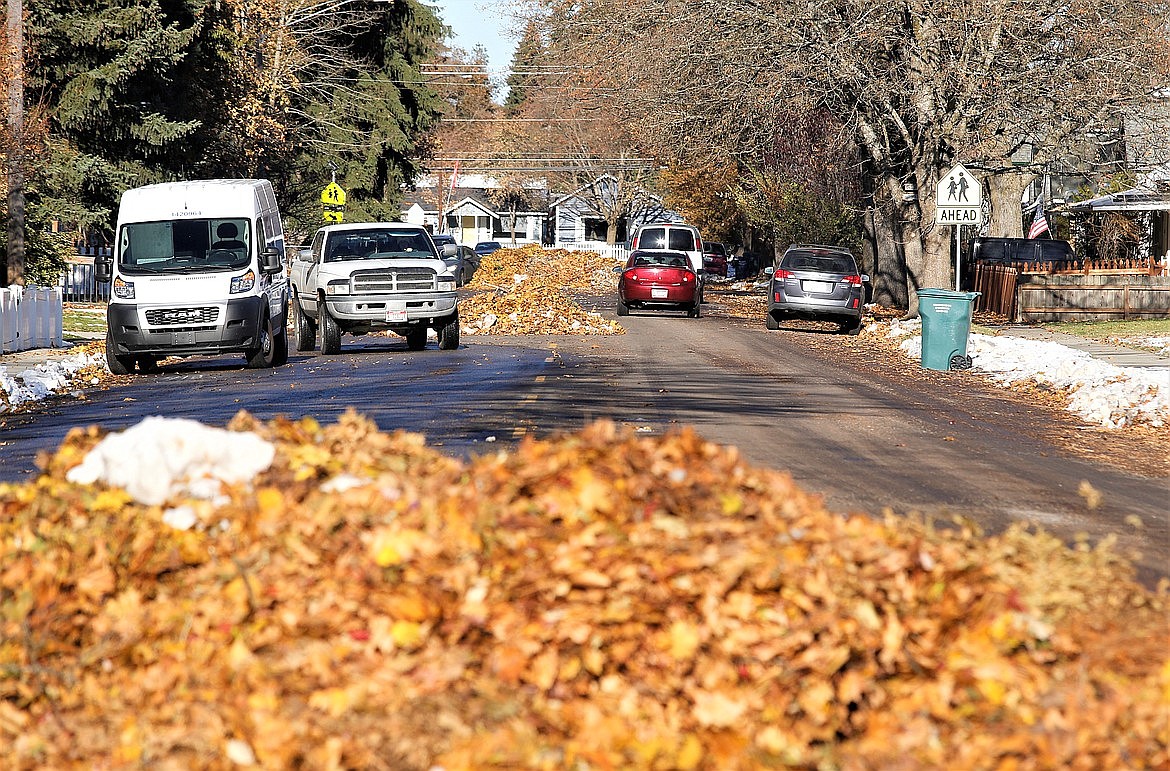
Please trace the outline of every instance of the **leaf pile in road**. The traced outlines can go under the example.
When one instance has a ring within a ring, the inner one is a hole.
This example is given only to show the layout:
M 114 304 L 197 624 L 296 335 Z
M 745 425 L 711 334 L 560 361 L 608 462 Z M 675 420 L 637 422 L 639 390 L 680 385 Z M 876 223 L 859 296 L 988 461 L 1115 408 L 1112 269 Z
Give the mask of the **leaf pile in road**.
M 475 292 L 461 301 L 461 326 L 467 334 L 564 334 L 587 335 L 624 333 L 624 329 L 619 323 L 583 309 L 569 294 L 570 289 L 611 292 L 617 287 L 612 268 L 615 263 L 609 258 L 590 251 L 547 250 L 534 245 L 520 248 L 504 248 L 485 256 L 467 288 Z
M 164 507 L 137 505 L 118 489 L 69 485 L 64 475 L 100 439 L 99 429 L 73 432 L 36 482 L 0 488 L 0 740 L 8 767 L 369 768 L 1130 768 L 1167 766 L 1170 668 L 1166 643 L 1167 595 L 1135 585 L 1130 566 L 1105 548 L 1071 550 L 1046 535 L 1017 531 L 986 539 L 967 527 L 937 528 L 903 519 L 831 514 L 784 475 L 747 466 L 734 450 L 707 443 L 688 429 L 662 437 L 636 437 L 607 423 L 463 462 L 441 456 L 416 435 L 384 432 L 352 412 L 333 425 L 236 417 L 232 429 L 255 431 L 276 445 L 276 460 L 250 485 L 227 488 L 225 505 L 190 500 L 202 524 L 184 531 L 163 525 Z

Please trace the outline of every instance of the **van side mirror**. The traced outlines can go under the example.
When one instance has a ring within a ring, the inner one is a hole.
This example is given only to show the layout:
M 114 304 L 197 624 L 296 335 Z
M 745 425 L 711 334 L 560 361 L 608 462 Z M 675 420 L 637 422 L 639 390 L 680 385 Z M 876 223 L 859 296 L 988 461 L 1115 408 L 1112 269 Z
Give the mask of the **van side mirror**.
M 269 274 L 280 273 L 283 269 L 282 257 L 280 251 L 273 247 L 267 247 L 261 254 L 260 267 L 262 272 Z
M 443 258 L 444 257 L 455 257 L 458 253 L 458 247 L 454 244 L 446 243 L 441 248 Z
M 871 283 L 871 278 L 869 274 L 861 274 L 861 280 L 863 284 L 867 284 Z
M 769 276 L 771 276 L 774 274 L 775 270 L 774 266 L 769 266 L 765 268 L 764 273 Z
M 109 283 L 112 279 L 112 267 L 113 261 L 111 256 L 100 255 L 95 257 L 94 263 L 95 281 L 99 283 Z

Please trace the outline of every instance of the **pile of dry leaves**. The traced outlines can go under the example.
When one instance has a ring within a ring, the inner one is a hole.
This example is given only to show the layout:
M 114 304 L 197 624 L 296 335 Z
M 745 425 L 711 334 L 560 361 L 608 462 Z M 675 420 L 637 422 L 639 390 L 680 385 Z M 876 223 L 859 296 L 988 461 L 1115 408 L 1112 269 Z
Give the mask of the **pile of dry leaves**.
M 0 488 L 0 739 L 7 768 L 343 768 L 1121 768 L 1166 767 L 1170 689 L 1166 594 L 1135 585 L 1129 565 L 1105 549 L 1068 549 L 1047 535 L 1021 532 L 986 539 L 966 528 L 831 514 L 782 474 L 750 467 L 733 450 L 705 442 L 688 430 L 657 438 L 637 437 L 600 422 L 578 434 L 537 441 L 464 463 L 433 452 L 417 434 L 385 434 L 354 413 L 327 427 L 308 419 L 261 424 L 242 413 L 231 428 L 257 433 L 275 446 L 275 460 L 252 483 L 227 488 L 225 503 L 187 502 L 198 517 L 189 530 L 163 524 L 171 507 L 137 505 L 120 489 L 70 484 L 65 475 L 99 439 L 98 430 L 74 431 L 35 483 Z
M 590 251 L 547 250 L 537 246 L 500 249 L 484 257 L 467 288 L 474 293 L 461 301 L 461 327 L 466 334 L 620 334 L 625 331 L 618 323 L 583 309 L 567 292 L 572 289 L 611 292 L 616 289 L 616 277 L 612 270 L 615 264 L 612 259 Z

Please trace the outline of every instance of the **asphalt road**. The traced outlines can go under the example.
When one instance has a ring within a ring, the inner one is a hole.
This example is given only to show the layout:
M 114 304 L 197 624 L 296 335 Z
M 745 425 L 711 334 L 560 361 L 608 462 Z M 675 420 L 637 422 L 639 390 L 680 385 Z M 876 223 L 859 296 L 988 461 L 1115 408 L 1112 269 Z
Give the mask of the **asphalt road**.
M 292 353 L 287 367 L 269 371 L 246 370 L 241 359 L 192 359 L 165 365 L 158 375 L 132 377 L 108 389 L 93 390 L 85 400 L 60 399 L 6 418 L 0 433 L 0 480 L 27 479 L 36 472 L 36 452 L 55 448 L 71 427 L 92 424 L 119 431 L 152 414 L 194 418 L 211 425 L 223 425 L 240 409 L 262 418 L 311 416 L 328 423 L 352 405 L 386 430 L 403 429 L 424 433 L 431 444 L 463 458 L 512 444 L 523 435 L 575 430 L 596 419 L 612 419 L 649 434 L 689 424 L 709 440 L 737 446 L 750 462 L 788 471 L 806 489 L 822 494 L 830 507 L 840 511 L 916 513 L 947 522 L 958 514 L 995 533 L 1015 521 L 1030 521 L 1071 541 L 1080 532 L 1092 542 L 1115 533 L 1122 553 L 1138 555 L 1139 574 L 1147 584 L 1170 574 L 1170 480 L 1140 477 L 1068 455 L 1044 436 L 1050 414 L 1013 400 L 969 373 L 934 373 L 910 378 L 841 336 L 789 329 L 768 333 L 763 326 L 709 314 L 699 320 L 671 314 L 635 314 L 623 319 L 627 335 L 600 337 L 468 337 L 457 351 L 408 352 L 402 338 L 345 336 L 340 356 Z M 1078 490 L 1085 481 L 1101 493 L 1101 503 L 1091 510 Z

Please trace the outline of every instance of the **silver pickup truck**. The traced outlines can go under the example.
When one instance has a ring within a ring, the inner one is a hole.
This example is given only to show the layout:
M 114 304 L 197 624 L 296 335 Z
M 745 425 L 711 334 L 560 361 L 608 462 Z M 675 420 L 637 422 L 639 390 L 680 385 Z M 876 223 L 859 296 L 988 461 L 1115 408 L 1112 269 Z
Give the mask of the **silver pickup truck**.
M 365 223 L 323 226 L 315 233 L 311 248 L 291 261 L 292 307 L 297 351 L 313 350 L 320 326 L 322 354 L 337 354 L 340 350 L 342 332 L 358 335 L 373 331 L 388 330 L 405 337 L 409 351 L 425 349 L 430 328 L 436 330 L 440 350 L 456 349 L 459 344 L 459 323 L 456 279 L 448 264 L 440 253 L 424 227 L 403 223 Z

